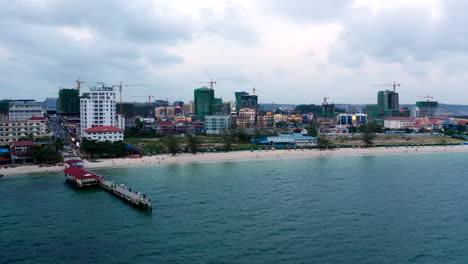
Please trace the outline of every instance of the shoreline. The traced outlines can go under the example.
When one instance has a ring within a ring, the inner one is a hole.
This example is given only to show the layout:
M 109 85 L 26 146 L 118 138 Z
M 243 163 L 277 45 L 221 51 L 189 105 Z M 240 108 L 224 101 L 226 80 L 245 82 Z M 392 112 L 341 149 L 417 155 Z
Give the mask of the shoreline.
M 169 155 L 147 156 L 140 158 L 127 158 L 105 159 L 92 162 L 86 160 L 84 164 L 84 168 L 90 170 L 95 169 L 118 168 L 129 168 L 147 166 L 152 166 L 174 164 L 199 163 L 251 160 L 271 160 L 276 159 L 299 158 L 330 156 L 358 156 L 400 154 L 434 153 L 461 152 L 468 152 L 468 145 L 448 145 L 446 146 L 425 146 L 403 147 L 391 147 L 353 148 L 326 150 L 321 151 L 317 149 L 264 150 L 244 151 L 221 152 L 201 153 L 193 154 L 185 153 L 174 156 Z M 28 165 L 8 169 L 0 168 L 0 174 L 6 176 L 47 173 L 60 173 L 64 168 L 63 166 L 43 167 L 36 165 Z

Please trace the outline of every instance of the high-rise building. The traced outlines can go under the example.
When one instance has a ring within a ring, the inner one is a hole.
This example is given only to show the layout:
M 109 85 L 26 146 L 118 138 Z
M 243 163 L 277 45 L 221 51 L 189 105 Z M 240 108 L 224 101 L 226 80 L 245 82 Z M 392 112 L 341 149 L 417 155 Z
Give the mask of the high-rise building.
M 399 110 L 399 95 L 397 92 L 389 90 L 384 90 L 386 91 L 379 91 L 378 94 L 378 101 L 377 106 L 378 104 L 379 111 L 382 115 L 386 117 L 391 116 L 391 113 Z
M 258 110 L 258 96 L 256 95 L 250 95 L 249 93 L 245 92 L 235 92 L 236 102 L 236 107 L 237 111 L 238 111 L 243 108 L 248 108 Z
M 57 104 L 58 98 L 46 98 L 46 100 L 44 102 L 44 106 L 48 114 L 55 114 L 57 111 Z
M 372 105 L 366 105 L 364 109 L 364 111 L 368 116 L 370 118 L 378 118 L 379 114 L 379 109 L 378 105 L 374 105 L 376 104 Z
M 418 117 L 433 118 L 436 116 L 437 109 L 438 107 L 438 102 L 436 101 L 432 101 L 429 100 L 425 101 L 420 101 L 416 102 L 416 107 L 419 109 L 420 113 Z
M 224 113 L 223 110 L 223 102 L 221 98 L 214 98 L 214 101 L 212 105 L 211 104 L 211 109 L 210 111 L 212 115 L 222 115 Z
M 0 100 L 0 120 L 8 120 L 8 116 L 10 104 L 10 100 Z
M 9 120 L 12 121 L 27 120 L 33 117 L 44 117 L 45 111 L 44 105 L 40 102 L 36 102 L 35 100 L 14 100 L 10 102 L 9 113 Z
M 127 118 L 131 118 L 135 117 L 136 114 L 135 105 L 134 103 L 122 103 L 121 107 L 119 102 L 118 104 L 117 102 L 117 108 L 116 108 L 118 113 L 123 115 Z M 119 111 L 122 110 L 122 112 Z
M 204 120 L 207 115 L 211 115 L 212 114 L 213 106 L 215 102 L 214 94 L 214 90 L 210 88 L 204 87 L 193 90 L 195 91 L 194 92 L 194 113 L 196 118 L 202 120 Z
M 122 131 L 125 127 L 115 127 L 125 123 L 122 116 L 116 116 L 116 96 L 113 87 L 107 87 L 102 83 L 98 83 L 94 88 L 90 88 L 90 93 L 84 93 L 80 101 L 81 126 L 82 136 L 90 139 L 116 141 L 124 139 Z
M 231 112 L 232 108 L 232 102 L 230 101 L 225 101 L 227 102 L 223 102 L 223 107 L 222 112 L 225 114 L 229 114 Z
M 60 114 L 78 114 L 80 111 L 80 105 L 79 90 L 75 89 L 61 89 L 59 92 L 59 97 L 57 101 L 57 112 Z
M 155 104 L 154 107 L 169 107 L 169 102 L 166 100 L 155 100 Z
M 324 100 L 324 102 L 322 104 L 322 117 L 331 118 L 335 117 L 335 105 L 336 104 L 327 102 L 327 98 L 329 97 L 325 97 Z
M 173 103 L 173 107 L 177 107 L 178 106 L 183 107 L 184 103 L 183 101 L 174 101 Z
M 235 92 L 236 104 L 236 110 L 238 110 L 242 108 L 242 96 L 244 95 L 248 95 L 248 93 L 243 91 L 241 92 Z

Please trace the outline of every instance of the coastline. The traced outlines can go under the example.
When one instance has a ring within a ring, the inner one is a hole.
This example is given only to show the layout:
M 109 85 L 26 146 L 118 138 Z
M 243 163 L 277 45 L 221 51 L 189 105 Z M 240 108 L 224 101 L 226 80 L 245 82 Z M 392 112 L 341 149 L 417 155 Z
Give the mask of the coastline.
M 451 145 L 447 146 L 425 146 L 403 147 L 395 147 L 353 148 L 326 150 L 322 151 L 315 149 L 264 150 L 244 151 L 222 152 L 200 153 L 195 155 L 187 153 L 176 155 L 178 156 L 165 155 L 151 156 L 139 158 L 126 158 L 104 159 L 91 162 L 86 160 L 84 164 L 85 169 L 116 168 L 125 168 L 174 164 L 217 162 L 229 161 L 252 160 L 265 160 L 295 158 L 317 157 L 324 156 L 345 156 L 368 155 L 402 154 L 417 153 L 425 153 L 468 152 L 468 145 Z M 51 173 L 59 173 L 65 168 L 62 166 L 44 167 L 40 167 L 36 165 L 30 165 L 26 166 L 19 166 L 14 168 L 0 169 L 0 174 L 7 176 L 26 174 Z

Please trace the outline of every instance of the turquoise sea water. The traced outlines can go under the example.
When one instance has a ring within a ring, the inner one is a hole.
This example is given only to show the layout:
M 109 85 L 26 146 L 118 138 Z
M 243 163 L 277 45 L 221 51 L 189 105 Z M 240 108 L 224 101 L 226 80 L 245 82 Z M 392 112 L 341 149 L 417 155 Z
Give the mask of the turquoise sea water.
M 441 153 L 380 156 L 319 157 L 303 159 L 246 161 L 97 170 L 104 177 L 148 194 L 155 204 L 153 213 L 139 211 L 101 190 L 75 190 L 66 183 L 62 174 L 30 175 L 0 178 L 0 263 L 332 263 L 468 263 L 467 153 Z

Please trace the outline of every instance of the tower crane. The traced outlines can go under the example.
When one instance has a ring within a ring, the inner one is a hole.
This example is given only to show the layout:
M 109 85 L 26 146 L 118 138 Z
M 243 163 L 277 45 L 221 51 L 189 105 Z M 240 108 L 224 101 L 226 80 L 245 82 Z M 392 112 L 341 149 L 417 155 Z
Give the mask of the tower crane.
M 79 80 L 79 77 L 78 80 L 76 80 L 78 93 L 80 91 L 81 85 L 81 84 L 86 83 L 86 82 Z
M 134 97 L 138 97 L 142 98 L 143 97 L 148 98 L 148 104 L 151 104 L 151 99 L 156 97 L 154 96 L 153 96 L 150 94 L 146 96 L 131 96 Z
M 322 99 L 324 100 L 323 104 L 325 105 L 329 103 L 326 101 L 331 98 L 327 96 L 326 96 Z
M 134 97 L 138 97 L 142 98 L 143 97 L 148 98 L 148 99 L 147 112 L 148 110 L 147 116 L 150 116 L 151 114 L 151 99 L 155 97 L 156 96 L 152 96 L 150 93 L 148 96 L 131 96 Z
M 423 98 L 429 102 L 435 98 L 433 97 L 428 94 L 429 95 L 423 96 L 418 96 L 419 98 Z
M 392 86 L 393 88 L 393 92 L 396 92 L 396 88 L 397 86 L 400 87 L 401 85 L 401 84 L 394 81 L 393 84 L 376 85 L 372 85 L 374 86 Z
M 113 87 L 117 87 L 119 88 L 120 98 L 120 112 L 122 115 L 122 102 L 123 104 L 122 97 L 123 87 L 138 86 L 147 86 L 152 84 L 122 84 L 122 81 L 119 82 L 121 83 L 114 85 L 111 86 Z
M 210 88 L 213 89 L 215 84 L 217 84 L 217 82 L 212 79 L 214 78 L 210 78 L 210 81 L 208 82 L 198 82 L 201 83 L 205 83 L 210 84 Z

